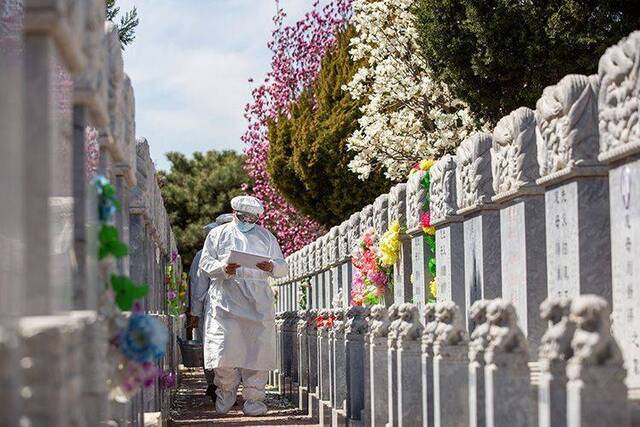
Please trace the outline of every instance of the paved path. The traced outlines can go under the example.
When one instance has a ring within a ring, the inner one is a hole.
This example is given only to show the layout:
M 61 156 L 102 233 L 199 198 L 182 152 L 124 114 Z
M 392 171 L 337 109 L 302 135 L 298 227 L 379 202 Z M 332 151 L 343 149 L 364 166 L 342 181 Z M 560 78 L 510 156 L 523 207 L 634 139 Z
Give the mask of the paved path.
M 169 426 L 276 426 L 289 426 L 316 425 L 310 418 L 302 414 L 298 409 L 294 408 L 288 400 L 281 398 L 274 390 L 268 390 L 266 400 L 269 410 L 267 415 L 260 417 L 247 417 L 243 415 L 240 395 L 236 404 L 227 415 L 216 415 L 211 399 L 204 395 L 206 388 L 206 382 L 202 370 L 186 368 L 179 375 L 180 381 L 176 393 L 174 404 L 170 412 Z

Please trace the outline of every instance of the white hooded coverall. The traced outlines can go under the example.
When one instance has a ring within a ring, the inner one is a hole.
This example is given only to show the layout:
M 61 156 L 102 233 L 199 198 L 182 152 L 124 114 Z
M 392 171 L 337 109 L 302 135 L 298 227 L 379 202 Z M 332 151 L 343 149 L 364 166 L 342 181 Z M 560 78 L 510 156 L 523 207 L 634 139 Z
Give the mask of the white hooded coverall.
M 232 222 L 213 229 L 207 237 L 201 256 L 199 269 L 211 278 L 204 318 L 204 347 L 205 369 L 214 369 L 217 392 L 216 410 L 221 413 L 227 413 L 235 402 L 238 385 L 243 382 L 244 412 L 250 415 L 266 412 L 266 406 L 262 402 L 267 379 L 267 371 L 275 368 L 275 322 L 274 295 L 268 283 L 268 277 L 284 277 L 289 270 L 276 238 L 267 230 L 257 225 L 248 232 L 243 232 Z M 270 274 L 260 270 L 240 267 L 232 277 L 224 271 L 226 264 L 225 257 L 232 249 L 267 256 L 272 260 L 273 270 Z

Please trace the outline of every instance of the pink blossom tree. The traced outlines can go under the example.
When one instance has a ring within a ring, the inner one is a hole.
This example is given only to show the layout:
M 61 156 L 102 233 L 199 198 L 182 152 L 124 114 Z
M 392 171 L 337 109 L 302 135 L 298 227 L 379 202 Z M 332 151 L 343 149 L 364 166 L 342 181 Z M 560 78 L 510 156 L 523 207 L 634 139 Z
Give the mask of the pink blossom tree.
M 333 0 L 321 7 L 318 0 L 314 1 L 312 8 L 303 18 L 291 25 L 285 25 L 286 13 L 276 0 L 277 12 L 273 19 L 275 26 L 272 37 L 267 46 L 272 51 L 271 68 L 260 85 L 252 89 L 252 102 L 246 105 L 244 114 L 249 124 L 241 140 L 247 145 L 245 152 L 247 156 L 246 167 L 247 173 L 254 182 L 252 192 L 265 204 L 265 213 L 262 219 L 262 224 L 274 232 L 286 254 L 296 251 L 313 240 L 325 231 L 318 223 L 298 213 L 271 184 L 266 165 L 269 147 L 267 121 L 275 118 L 280 114 L 288 114 L 290 105 L 300 94 L 303 90 L 312 84 L 318 73 L 322 59 L 327 51 L 335 44 L 337 35 L 346 25 L 351 15 L 351 0 Z

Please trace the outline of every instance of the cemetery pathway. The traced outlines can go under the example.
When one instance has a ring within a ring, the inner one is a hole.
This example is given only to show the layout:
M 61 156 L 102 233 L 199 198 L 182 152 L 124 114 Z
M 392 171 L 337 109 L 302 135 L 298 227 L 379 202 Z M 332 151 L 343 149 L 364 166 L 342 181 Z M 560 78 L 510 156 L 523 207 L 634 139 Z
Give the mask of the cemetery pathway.
M 311 419 L 296 408 L 287 400 L 280 397 L 276 391 L 267 389 L 267 397 L 265 401 L 269 408 L 269 413 L 262 417 L 247 417 L 243 415 L 241 403 L 242 399 L 239 393 L 238 402 L 227 415 L 216 415 L 211 399 L 205 395 L 206 383 L 202 369 L 183 368 L 179 374 L 179 383 L 177 387 L 173 406 L 170 412 L 168 426 L 182 427 L 199 426 L 288 426 L 317 425 Z

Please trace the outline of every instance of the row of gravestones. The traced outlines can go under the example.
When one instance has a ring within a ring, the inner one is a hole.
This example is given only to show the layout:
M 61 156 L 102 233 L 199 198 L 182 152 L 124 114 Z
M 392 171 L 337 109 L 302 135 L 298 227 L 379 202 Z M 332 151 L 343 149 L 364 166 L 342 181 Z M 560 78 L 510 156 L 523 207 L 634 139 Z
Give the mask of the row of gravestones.
M 466 328 L 464 314 L 452 300 L 425 305 L 422 317 L 417 304 L 405 303 L 382 306 L 293 311 L 281 312 L 276 319 L 278 369 L 272 373 L 271 382 L 321 425 L 414 426 L 576 426 L 632 426 L 632 403 L 629 399 L 621 351 L 610 330 L 610 308 L 604 297 L 588 294 L 570 298 L 551 296 L 540 305 L 540 317 L 549 324 L 539 346 L 540 372 L 532 376 L 527 339 L 518 325 L 515 307 L 504 299 L 476 300 L 467 313 L 477 326 L 469 337 Z
M 162 317 L 173 331 L 176 322 L 161 314 L 165 309 L 164 268 L 176 246 L 145 143 L 135 144 L 135 101 L 131 83 L 123 69 L 122 49 L 116 28 L 105 20 L 105 0 L 5 0 L 0 5 L 0 193 L 0 324 L 0 399 L 3 403 L 0 425 L 96 425 L 110 419 L 115 423 L 141 425 L 144 410 L 156 411 L 164 397 L 156 391 L 137 396 L 127 404 L 111 403 L 108 396 L 107 329 L 97 306 L 110 271 L 132 275 L 134 280 L 152 285 L 144 307 Z M 131 246 L 130 254 L 112 266 L 97 262 L 97 195 L 89 177 L 97 173 L 106 177 L 114 184 L 121 207 L 113 219 L 122 240 Z M 162 365 L 173 366 L 178 362 L 172 345 Z M 99 162 L 94 169 L 86 167 L 93 159 Z M 100 154 L 92 158 L 92 145 Z
M 598 76 L 570 75 L 544 91 L 534 110 L 520 108 L 498 122 L 492 134 L 478 134 L 460 144 L 456 156 L 444 156 L 430 169 L 430 221 L 436 228 L 437 301 L 454 301 L 465 316 L 475 300 L 503 297 L 514 305 L 521 327 L 529 342 L 530 357 L 534 360 L 545 326 L 538 315 L 538 307 L 547 296 L 574 297 L 588 292 L 602 296 L 612 307 L 613 331 L 623 350 L 630 394 L 637 399 L 640 392 L 640 319 L 635 312 L 640 304 L 638 260 L 640 256 L 640 190 L 640 125 L 638 121 L 640 46 L 640 32 L 634 33 L 606 51 L 600 61 Z M 396 219 L 406 226 L 398 263 L 394 268 L 394 293 L 385 298 L 386 303 L 414 302 L 423 312 L 426 286 L 430 279 L 425 260 L 430 256 L 420 229 L 420 208 L 426 195 L 420 185 L 420 171 L 365 208 L 312 244 L 289 256 L 290 276 L 279 281 L 278 312 L 297 310 L 301 292 L 306 292 L 308 308 L 319 309 L 348 305 L 352 278 L 350 254 L 365 231 L 373 227 L 379 236 Z M 467 330 L 475 328 L 472 319 L 464 317 Z M 308 290 L 299 286 L 303 279 L 309 282 Z

